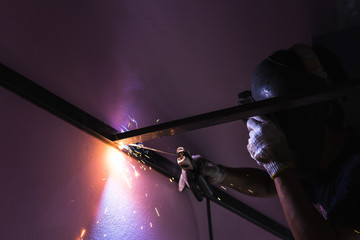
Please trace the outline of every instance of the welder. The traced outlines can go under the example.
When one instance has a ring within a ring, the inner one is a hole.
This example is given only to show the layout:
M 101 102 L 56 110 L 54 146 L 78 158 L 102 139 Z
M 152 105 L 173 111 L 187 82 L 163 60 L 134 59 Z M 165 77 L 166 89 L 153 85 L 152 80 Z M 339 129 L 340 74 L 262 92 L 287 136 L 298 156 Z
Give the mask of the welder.
M 287 221 L 295 239 L 324 239 L 328 240 L 337 239 L 360 239 L 360 148 L 359 137 L 351 130 L 342 126 L 344 114 L 337 99 L 266 115 L 250 117 L 247 121 L 249 136 L 247 148 L 251 157 L 266 170 L 254 168 L 231 168 L 219 165 L 205 167 L 200 171 L 211 183 L 225 185 L 250 196 L 263 197 L 278 196 Z M 303 45 L 296 45 L 287 50 L 281 50 L 274 53 L 259 64 L 253 74 L 251 82 L 251 96 L 254 101 L 259 101 L 333 84 L 337 81 L 345 81 L 347 77 L 338 59 L 334 55 L 322 48 Z

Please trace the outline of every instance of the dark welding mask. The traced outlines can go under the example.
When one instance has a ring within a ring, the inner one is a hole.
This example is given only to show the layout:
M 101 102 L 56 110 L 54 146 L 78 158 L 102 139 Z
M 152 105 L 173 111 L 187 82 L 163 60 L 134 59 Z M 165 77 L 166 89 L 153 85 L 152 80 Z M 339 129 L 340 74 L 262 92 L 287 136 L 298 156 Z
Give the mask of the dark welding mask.
M 251 89 L 252 97 L 255 101 L 259 101 L 272 98 L 291 94 L 292 93 L 305 90 L 311 88 L 317 88 L 325 86 L 325 80 L 312 74 L 307 73 L 300 57 L 290 50 L 282 50 L 276 52 L 267 58 L 258 65 L 253 73 L 251 81 Z
M 302 45 L 297 45 L 287 50 L 281 50 L 276 52 L 264 60 L 256 67 L 251 80 L 251 96 L 254 101 L 259 101 L 281 96 L 289 95 L 311 89 L 319 89 L 333 82 L 333 79 L 338 79 L 338 77 L 330 77 L 320 61 L 318 55 L 314 49 L 308 46 Z M 277 122 L 285 134 L 290 148 L 296 160 L 297 169 L 299 169 L 301 175 L 308 175 L 313 173 L 318 165 L 320 158 L 325 127 L 329 118 L 329 105 L 331 101 L 325 102 L 274 113 L 271 117 Z M 337 63 L 332 62 L 330 64 L 337 65 Z M 329 62 L 324 65 L 329 66 Z M 343 70 L 337 72 L 343 73 Z

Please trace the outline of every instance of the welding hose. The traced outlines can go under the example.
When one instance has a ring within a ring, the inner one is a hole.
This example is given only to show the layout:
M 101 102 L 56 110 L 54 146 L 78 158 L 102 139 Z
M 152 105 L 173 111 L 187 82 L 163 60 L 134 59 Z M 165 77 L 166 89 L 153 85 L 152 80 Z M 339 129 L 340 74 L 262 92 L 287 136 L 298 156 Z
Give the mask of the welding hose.
M 210 240 L 213 240 L 212 222 L 211 217 L 210 200 L 209 198 L 208 198 L 206 198 L 207 215 L 208 221 L 209 237 Z

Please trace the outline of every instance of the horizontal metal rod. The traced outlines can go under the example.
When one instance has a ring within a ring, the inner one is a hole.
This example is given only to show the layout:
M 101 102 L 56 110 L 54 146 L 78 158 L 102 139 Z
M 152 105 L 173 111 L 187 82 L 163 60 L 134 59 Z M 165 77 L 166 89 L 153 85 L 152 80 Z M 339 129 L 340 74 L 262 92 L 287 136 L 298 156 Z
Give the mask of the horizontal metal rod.
M 216 125 L 247 118 L 251 116 L 266 114 L 307 105 L 324 101 L 343 95 L 351 90 L 355 87 L 360 85 L 360 80 L 354 80 L 337 85 L 333 85 L 320 89 L 311 90 L 304 92 L 293 94 L 290 96 L 285 96 L 238 106 L 228 108 L 177 120 L 151 126 L 114 135 L 107 137 L 111 140 L 125 145 L 133 143 L 141 142 L 161 137 L 173 135 Z

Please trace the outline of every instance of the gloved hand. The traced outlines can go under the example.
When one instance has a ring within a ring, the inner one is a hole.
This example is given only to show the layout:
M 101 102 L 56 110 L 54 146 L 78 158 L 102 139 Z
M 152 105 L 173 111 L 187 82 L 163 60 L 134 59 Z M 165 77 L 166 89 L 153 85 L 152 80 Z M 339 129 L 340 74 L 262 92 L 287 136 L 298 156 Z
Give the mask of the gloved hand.
M 206 177 L 206 179 L 209 183 L 213 184 L 217 184 L 222 182 L 225 176 L 224 171 L 224 169 L 222 165 L 217 165 L 215 164 L 210 166 L 206 164 L 204 164 L 200 169 L 200 174 Z M 195 160 L 196 160 L 203 158 L 199 155 L 194 155 L 191 157 Z
M 213 165 L 209 166 L 204 163 L 208 162 L 207 160 L 203 160 L 204 164 L 201 164 L 199 171 L 199 173 L 205 177 L 208 182 L 212 184 L 216 184 L 221 183 L 225 176 L 224 172 L 224 168 L 220 165 Z M 189 184 L 186 176 L 186 172 L 183 168 L 181 173 L 179 182 L 178 186 L 178 190 L 181 191 L 187 186 L 189 187 Z M 192 155 L 192 159 L 195 161 L 201 160 L 202 156 L 200 155 Z
M 263 166 L 273 180 L 277 175 L 277 174 L 286 169 L 294 166 L 293 162 L 290 156 L 287 142 L 284 134 L 278 125 L 266 116 L 255 116 L 249 118 L 247 122 L 247 127 L 249 131 L 249 136 L 247 148 L 251 156 L 259 165 Z

